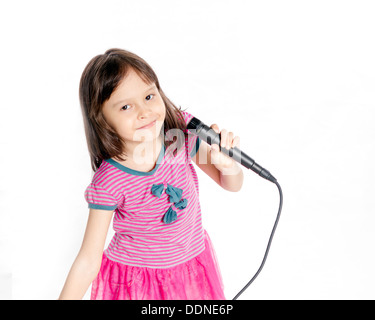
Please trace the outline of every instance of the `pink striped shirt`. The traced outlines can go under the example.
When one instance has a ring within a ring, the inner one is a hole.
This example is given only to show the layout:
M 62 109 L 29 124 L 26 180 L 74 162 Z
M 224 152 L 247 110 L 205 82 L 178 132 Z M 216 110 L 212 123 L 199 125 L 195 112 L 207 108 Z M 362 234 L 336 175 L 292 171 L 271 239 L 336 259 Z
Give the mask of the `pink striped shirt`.
M 149 172 L 135 171 L 124 166 L 112 159 L 104 160 L 94 175 L 91 182 L 85 191 L 85 198 L 88 203 L 88 207 L 105 210 L 114 210 L 113 225 L 115 233 L 105 252 L 106 256 L 111 260 L 133 266 L 156 268 L 164 268 L 171 267 L 189 260 L 196 256 L 204 250 L 204 242 L 199 193 L 198 178 L 191 159 L 198 149 L 200 143 L 200 139 L 186 131 L 188 134 L 185 140 L 185 146 L 175 155 L 168 155 L 163 146 L 154 169 Z M 176 208 L 175 204 L 170 202 L 170 197 L 165 191 L 168 185 L 182 190 L 182 198 L 187 200 L 186 208 Z M 177 220 L 168 224 L 163 221 L 163 217 L 170 207 L 177 213 Z M 164 190 L 159 198 L 150 191 L 154 184 L 158 185 L 163 184 Z M 186 124 L 193 116 L 186 112 L 182 112 Z

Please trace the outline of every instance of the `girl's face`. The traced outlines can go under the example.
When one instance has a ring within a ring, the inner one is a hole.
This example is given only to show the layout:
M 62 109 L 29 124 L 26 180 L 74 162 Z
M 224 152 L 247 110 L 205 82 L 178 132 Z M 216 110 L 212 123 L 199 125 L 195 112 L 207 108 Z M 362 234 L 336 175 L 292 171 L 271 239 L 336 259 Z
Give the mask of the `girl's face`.
M 111 126 L 126 142 L 127 151 L 131 151 L 139 144 L 143 142 L 151 142 L 158 138 L 165 118 L 165 105 L 155 84 L 154 83 L 148 84 L 143 81 L 134 70 L 130 69 L 126 76 L 104 104 L 102 110 L 105 119 Z

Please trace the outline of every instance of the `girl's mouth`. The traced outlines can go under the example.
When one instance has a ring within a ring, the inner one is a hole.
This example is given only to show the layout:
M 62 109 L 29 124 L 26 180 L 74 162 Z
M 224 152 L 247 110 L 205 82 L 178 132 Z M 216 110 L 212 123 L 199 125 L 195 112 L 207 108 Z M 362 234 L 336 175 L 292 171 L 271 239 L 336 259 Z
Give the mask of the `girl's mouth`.
M 143 129 L 148 129 L 154 126 L 156 122 L 156 120 L 153 121 L 147 125 L 142 127 L 138 128 L 138 130 Z

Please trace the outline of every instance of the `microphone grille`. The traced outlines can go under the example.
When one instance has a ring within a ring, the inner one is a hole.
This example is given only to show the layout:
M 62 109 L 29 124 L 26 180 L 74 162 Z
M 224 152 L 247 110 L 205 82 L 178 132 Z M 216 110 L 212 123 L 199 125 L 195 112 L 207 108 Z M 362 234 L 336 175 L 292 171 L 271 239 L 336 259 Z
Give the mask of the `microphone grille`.
M 201 121 L 198 119 L 194 117 L 193 117 L 188 124 L 187 127 L 188 130 L 195 129 L 200 125 Z

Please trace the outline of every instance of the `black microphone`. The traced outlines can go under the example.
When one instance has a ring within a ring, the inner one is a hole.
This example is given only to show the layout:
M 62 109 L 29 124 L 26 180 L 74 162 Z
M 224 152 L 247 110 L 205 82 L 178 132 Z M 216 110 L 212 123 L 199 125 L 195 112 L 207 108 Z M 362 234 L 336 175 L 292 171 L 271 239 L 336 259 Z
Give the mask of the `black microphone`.
M 191 133 L 196 135 L 210 145 L 215 144 L 219 145 L 221 152 L 232 158 L 239 163 L 245 167 L 253 171 L 258 174 L 262 177 L 276 184 L 277 179 L 273 177 L 269 171 L 263 168 L 259 165 L 251 158 L 239 149 L 237 147 L 228 149 L 220 147 L 220 134 L 217 134 L 213 129 L 206 125 L 197 118 L 193 117 L 188 124 L 187 128 Z

